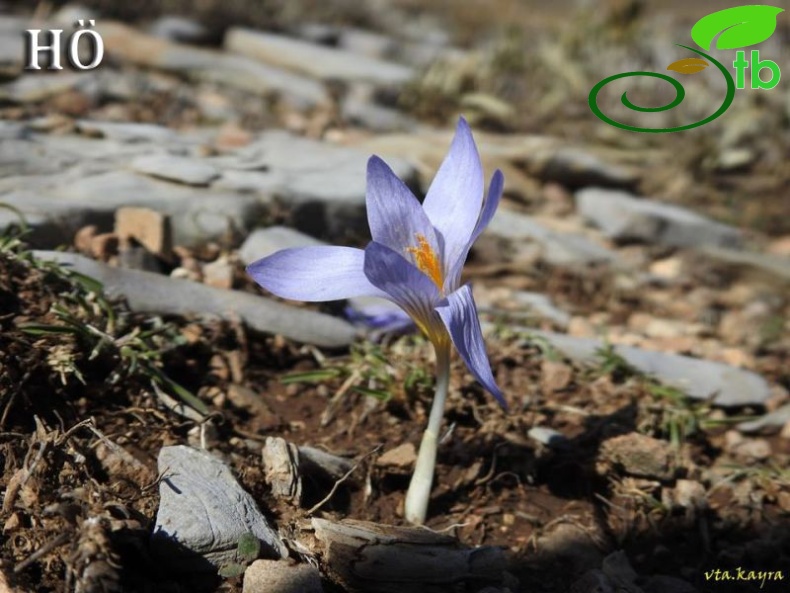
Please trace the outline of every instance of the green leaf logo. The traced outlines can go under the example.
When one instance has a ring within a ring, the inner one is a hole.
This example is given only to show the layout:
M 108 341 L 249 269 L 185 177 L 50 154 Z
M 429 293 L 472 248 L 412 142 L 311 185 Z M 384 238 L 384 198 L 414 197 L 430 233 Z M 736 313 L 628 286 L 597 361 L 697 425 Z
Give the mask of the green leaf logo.
M 777 15 L 785 9 L 766 5 L 748 5 L 725 9 L 706 16 L 699 20 L 693 27 L 691 31 L 691 38 L 702 48 L 708 50 L 712 48 L 714 39 L 719 35 L 714 48 L 722 50 L 741 48 L 760 43 L 766 40 L 772 35 L 776 28 Z

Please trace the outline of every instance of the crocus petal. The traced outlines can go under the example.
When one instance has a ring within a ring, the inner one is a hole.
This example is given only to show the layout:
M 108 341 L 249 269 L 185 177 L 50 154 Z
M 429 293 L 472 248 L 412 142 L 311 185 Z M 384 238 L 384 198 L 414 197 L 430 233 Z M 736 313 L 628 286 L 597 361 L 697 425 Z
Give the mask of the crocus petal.
M 470 247 L 482 233 L 488 225 L 493 217 L 497 209 L 500 202 L 504 187 L 504 176 L 501 170 L 497 169 L 494 174 L 489 185 L 488 193 L 478 220 L 468 246 Z
M 360 303 L 358 298 L 353 304 L 346 307 L 345 312 L 348 319 L 353 322 L 361 324 L 371 329 L 389 333 L 395 333 L 414 328 L 414 322 L 406 312 L 392 301 L 375 299 L 375 303 Z
M 464 285 L 447 297 L 446 303 L 436 309 L 448 331 L 452 341 L 470 371 L 475 377 L 497 400 L 503 408 L 507 408 L 505 400 L 494 379 L 486 352 L 476 308 L 471 289 L 469 285 Z
M 351 298 L 359 296 L 387 296 L 370 282 L 364 272 L 365 251 L 359 249 L 346 247 L 324 246 L 305 247 L 285 249 L 250 264 L 247 268 L 248 274 L 260 285 L 279 297 L 295 300 L 318 302 Z
M 451 147 L 429 189 L 422 207 L 435 228 L 442 236 L 445 243 L 444 262 L 445 270 L 449 271 L 462 255 L 474 230 L 480 214 L 484 190 L 484 181 L 481 161 L 468 124 L 464 119 L 460 118 Z
M 500 170 L 496 170 L 490 183 L 487 196 L 475 228 L 470 239 L 460 257 L 454 262 L 449 270 L 445 283 L 445 289 L 447 293 L 452 292 L 457 289 L 460 284 L 461 271 L 472 246 L 488 225 L 493 217 L 497 209 L 500 202 L 504 186 L 504 176 Z
M 407 258 L 407 249 L 417 246 L 418 237 L 423 237 L 436 254 L 440 253 L 434 228 L 419 202 L 408 187 L 398 178 L 387 164 L 376 155 L 368 160 L 366 203 L 368 221 L 373 241 L 386 246 Z
M 373 241 L 365 248 L 364 272 L 370 282 L 386 294 L 388 298 L 406 311 L 420 328 L 431 339 L 438 337 L 438 332 L 443 330 L 434 313 L 434 306 L 442 299 L 437 286 L 424 274 L 395 251 L 386 246 Z

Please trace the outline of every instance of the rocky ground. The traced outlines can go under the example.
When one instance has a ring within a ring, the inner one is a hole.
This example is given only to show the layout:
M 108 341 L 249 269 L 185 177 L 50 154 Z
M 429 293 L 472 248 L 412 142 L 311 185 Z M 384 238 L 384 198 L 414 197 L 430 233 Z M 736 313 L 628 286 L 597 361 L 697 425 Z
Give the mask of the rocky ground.
M 443 2 L 384 1 L 372 9 L 337 0 L 318 9 L 303 3 L 146 3 L 146 19 L 116 4 L 9 6 L 0 17 L 0 453 L 4 467 L 0 591 L 379 591 L 598 592 L 783 591 L 790 576 L 790 376 L 787 369 L 790 266 L 788 84 L 762 93 L 745 89 L 722 118 L 688 133 L 652 135 L 623 132 L 594 119 L 585 100 L 592 85 L 612 73 L 636 69 L 663 71 L 699 14 L 687 3 L 668 13 L 635 2 L 559 3 L 538 11 L 522 2 L 466 3 L 449 12 Z M 377 153 L 421 196 L 444 157 L 459 113 L 471 122 L 488 176 L 498 167 L 505 173 L 505 202 L 471 254 L 464 277 L 473 282 L 494 373 L 511 407 L 503 413 L 456 360 L 427 530 L 404 527 L 402 501 L 432 396 L 432 350 L 420 336 L 376 327 L 375 303 L 362 299 L 316 306 L 279 301 L 253 285 L 243 266 L 283 247 L 325 243 L 363 246 L 369 238 L 364 208 L 366 159 Z M 95 71 L 24 72 L 22 30 L 70 26 L 77 18 L 95 18 L 108 54 Z M 668 126 L 705 112 L 721 92 L 717 82 L 701 76 L 686 83 L 689 105 L 651 121 Z M 760 48 L 765 56 L 787 55 L 788 27 L 782 19 L 776 34 Z

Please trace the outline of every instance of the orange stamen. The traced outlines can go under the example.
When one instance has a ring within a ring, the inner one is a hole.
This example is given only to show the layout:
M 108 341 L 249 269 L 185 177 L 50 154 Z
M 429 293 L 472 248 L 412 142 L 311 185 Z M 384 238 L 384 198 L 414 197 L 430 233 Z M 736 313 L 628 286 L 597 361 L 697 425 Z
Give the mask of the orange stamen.
M 410 247 L 405 250 L 414 256 L 415 263 L 419 270 L 427 275 L 442 292 L 443 286 L 443 275 L 438 255 L 432 248 L 423 234 L 416 234 L 418 245 L 414 247 Z

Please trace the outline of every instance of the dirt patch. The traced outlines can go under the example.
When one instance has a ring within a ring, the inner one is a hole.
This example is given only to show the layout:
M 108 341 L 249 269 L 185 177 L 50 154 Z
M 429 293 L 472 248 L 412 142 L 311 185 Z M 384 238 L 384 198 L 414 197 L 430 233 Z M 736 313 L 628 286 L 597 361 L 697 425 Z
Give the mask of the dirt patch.
M 194 394 L 210 413 L 208 447 L 222 454 L 244 485 L 283 532 L 303 529 L 306 511 L 327 495 L 332 482 L 311 484 L 300 508 L 273 498 L 264 478 L 260 451 L 266 436 L 280 436 L 295 444 L 315 446 L 361 463 L 316 515 L 403 525 L 402 502 L 409 477 L 409 464 L 377 462 L 406 443 L 418 444 L 431 401 L 431 346 L 415 336 L 335 354 L 252 334 L 232 325 L 172 319 L 159 321 L 130 314 L 120 302 L 104 308 L 102 298 L 78 280 L 32 260 L 21 251 L 6 251 L 0 259 L 2 406 L 3 571 L 18 590 L 67 591 L 78 583 L 87 591 L 111 590 L 118 583 L 126 590 L 188 591 L 195 588 L 172 577 L 149 554 L 147 545 L 158 503 L 156 457 L 162 445 L 199 442 L 199 424 L 171 402 L 180 394 L 162 376 Z M 523 591 L 563 592 L 587 570 L 596 568 L 610 551 L 623 548 L 640 576 L 672 575 L 708 591 L 704 573 L 713 569 L 785 570 L 790 562 L 790 538 L 782 527 L 790 510 L 787 439 L 769 439 L 770 459 L 760 456 L 760 447 L 733 448 L 726 413 L 666 398 L 652 382 L 616 365 L 581 369 L 520 336 L 496 337 L 489 348 L 496 377 L 513 408 L 504 414 L 472 380 L 460 362 L 455 362 L 428 527 L 457 537 L 463 544 L 500 546 L 507 550 L 508 569 Z M 122 337 L 160 323 L 158 376 L 143 367 L 130 368 Z M 90 326 L 108 337 L 97 355 L 96 341 L 76 330 L 56 332 L 49 326 L 68 327 Z M 534 438 L 536 425 L 564 435 L 559 442 Z M 742 591 L 744 583 L 720 582 L 715 591 Z M 240 580 L 229 579 L 221 590 L 240 590 Z M 115 312 L 115 326 L 107 328 L 107 311 Z

